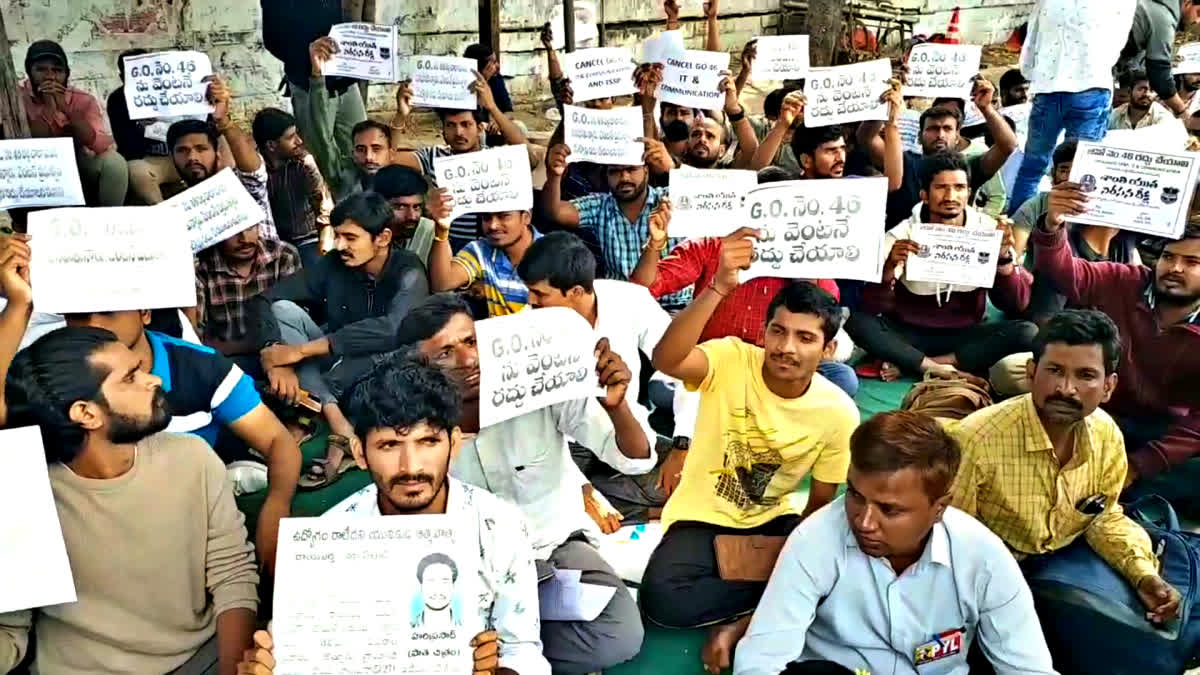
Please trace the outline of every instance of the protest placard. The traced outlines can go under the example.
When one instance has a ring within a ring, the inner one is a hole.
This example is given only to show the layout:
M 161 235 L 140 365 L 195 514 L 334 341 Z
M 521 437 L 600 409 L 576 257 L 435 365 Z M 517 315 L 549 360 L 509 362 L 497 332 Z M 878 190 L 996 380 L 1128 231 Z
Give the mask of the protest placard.
M 636 90 L 633 82 L 634 62 L 630 51 L 624 48 L 609 47 L 586 49 L 564 54 L 560 57 L 565 74 L 570 78 L 574 103 L 581 103 L 595 99 L 633 94 Z
M 572 150 L 567 162 L 586 161 L 602 164 L 625 165 L 639 165 L 643 163 L 644 144 L 635 140 L 643 135 L 641 108 L 631 106 L 619 107 L 608 110 L 592 109 L 573 106 L 564 106 L 564 143 Z
M 665 63 L 667 56 L 684 57 L 686 50 L 681 30 L 661 31 L 657 36 L 646 39 L 642 45 L 642 63 Z
M 907 62 L 908 70 L 903 91 L 904 96 L 936 98 L 945 97 L 966 99 L 970 97 L 973 77 L 979 73 L 981 50 L 980 45 L 952 45 L 927 42 L 912 47 Z
M 921 112 L 911 109 L 905 108 L 897 122 L 897 125 L 905 151 L 910 151 L 919 154 L 923 154 L 923 147 L 920 141 L 920 121 Z
M 1200 73 L 1200 42 L 1190 42 L 1178 47 L 1174 61 L 1174 65 L 1172 71 L 1173 75 L 1192 74 Z
M 476 60 L 450 56 L 413 56 L 410 60 L 411 66 L 411 81 L 413 96 L 412 102 L 414 106 L 462 110 L 473 110 L 478 106 L 476 95 L 470 90 L 470 86 L 475 80 Z
M 726 235 L 740 227 L 743 213 L 743 201 L 746 194 L 757 186 L 757 172 L 746 170 L 703 170 L 686 167 L 671 170 L 669 174 L 669 190 L 672 206 L 672 215 L 669 233 L 671 237 L 696 238 Z
M 479 321 L 475 323 L 477 343 L 480 347 L 480 426 L 486 427 L 541 408 L 565 401 L 600 395 L 594 351 L 598 339 L 589 323 L 571 308 L 548 307 Z
M 686 50 L 682 57 L 671 55 L 665 57 L 662 80 L 657 91 L 660 101 L 685 107 L 706 110 L 721 110 L 724 105 L 724 93 L 718 88 L 723 72 L 729 68 L 730 54 L 726 52 L 710 52 L 699 50 Z
M 250 195 L 232 169 L 226 168 L 195 186 L 188 189 L 154 208 L 179 210 L 189 235 L 193 252 L 198 252 L 252 226 L 263 222 L 267 216 L 259 203 Z
M 510 145 L 497 148 L 434 158 L 434 167 L 438 186 L 449 190 L 454 198 L 453 215 L 528 210 L 532 208 L 533 190 L 527 149 L 525 145 Z
M 763 231 L 763 237 L 756 242 L 752 266 L 740 275 L 743 280 L 759 277 L 854 279 L 875 282 L 880 280 L 880 252 L 887 197 L 887 179 L 882 177 L 854 179 L 813 179 L 772 183 L 755 188 L 746 195 L 743 223 Z
M 1087 213 L 1069 218 L 1074 222 L 1106 226 L 1174 239 L 1179 239 L 1186 225 L 1188 214 L 1200 167 L 1200 155 L 1192 153 L 1165 153 L 1080 141 L 1069 176 L 1090 198 Z
M 983 229 L 958 226 L 933 224 L 917 224 L 912 231 L 911 238 L 921 249 L 908 257 L 904 273 L 907 280 L 989 288 L 993 286 L 1003 233 L 997 229 Z
M 60 314 L 166 308 L 193 307 L 196 301 L 194 267 L 190 242 L 181 217 L 174 210 L 155 207 L 110 207 L 53 209 L 29 213 L 27 230 L 31 236 L 31 281 L 35 304 L 40 312 Z
M 207 99 L 208 82 L 205 80 L 213 74 L 210 60 L 207 54 L 194 51 L 169 51 L 125 58 L 125 78 L 124 91 L 130 119 L 134 120 L 173 116 L 206 115 L 213 110 Z
M 78 171 L 73 140 L 69 137 L 0 140 L 0 208 L 84 205 L 85 201 Z
M 776 36 L 760 36 L 755 39 L 756 55 L 752 69 L 753 79 L 758 80 L 782 80 L 803 78 L 807 76 L 809 69 L 809 35 L 778 35 Z
M 886 58 L 836 67 L 810 69 L 806 83 L 805 94 L 808 100 L 805 112 L 805 127 L 815 127 L 869 120 L 887 120 L 888 108 L 886 103 L 881 102 L 882 95 L 888 90 L 892 72 L 890 61 Z
M 329 36 L 338 46 L 338 51 L 323 66 L 323 74 L 327 76 L 340 76 L 372 81 L 393 82 L 397 79 L 397 55 L 396 46 L 398 30 L 395 25 L 381 25 L 366 23 L 341 23 L 330 27 Z
M 274 589 L 273 639 L 276 675 L 308 675 L 332 672 L 359 675 L 391 672 L 421 675 L 471 673 L 473 661 L 472 639 L 485 628 L 480 616 L 479 535 L 473 522 L 441 515 L 398 515 L 371 517 L 333 515 L 319 518 L 284 518 L 280 522 Z M 337 593 L 313 592 L 313 579 L 337 579 Z
M 38 426 L 0 430 L 0 447 L 4 448 L 6 478 L 0 496 L 0 535 L 6 554 L 0 556 L 0 613 L 73 602 L 77 600 L 75 588 L 47 470 L 47 460 Z

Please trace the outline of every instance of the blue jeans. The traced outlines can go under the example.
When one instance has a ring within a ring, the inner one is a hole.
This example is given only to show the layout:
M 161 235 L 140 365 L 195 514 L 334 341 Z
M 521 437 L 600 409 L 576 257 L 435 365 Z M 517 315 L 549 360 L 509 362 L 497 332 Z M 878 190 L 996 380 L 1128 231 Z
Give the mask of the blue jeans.
M 1014 214 L 1025 201 L 1032 197 L 1051 160 L 1060 132 L 1065 132 L 1065 137 L 1091 141 L 1100 141 L 1107 132 L 1107 123 L 1110 110 L 1111 94 L 1110 90 L 1097 88 L 1075 93 L 1061 92 L 1038 94 L 1034 97 L 1024 158 L 1009 198 L 1008 209 L 1009 215 Z

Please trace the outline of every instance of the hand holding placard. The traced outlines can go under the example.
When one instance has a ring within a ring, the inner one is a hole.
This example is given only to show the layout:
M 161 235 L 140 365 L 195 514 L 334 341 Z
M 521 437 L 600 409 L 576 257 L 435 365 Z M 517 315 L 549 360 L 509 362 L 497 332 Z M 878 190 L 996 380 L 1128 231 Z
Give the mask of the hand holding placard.
M 396 78 L 396 46 L 398 30 L 395 25 L 379 25 L 367 23 L 343 23 L 334 25 L 330 28 L 329 37 L 337 46 L 337 51 L 324 60 L 321 72 L 326 75 L 334 75 L 372 81 L 394 82 Z
M 835 67 L 811 69 L 807 78 L 805 92 L 808 102 L 805 112 L 805 125 L 810 128 L 857 121 L 876 120 L 887 120 L 889 107 L 880 98 L 888 90 L 892 76 L 890 61 L 884 58 L 872 61 Z
M 207 115 L 211 110 L 207 96 L 206 78 L 213 74 L 210 59 L 205 53 L 193 51 L 170 51 L 134 56 L 125 59 L 125 97 L 130 120 L 193 115 Z
M 434 168 L 438 186 L 449 190 L 454 195 L 454 217 L 467 213 L 486 213 L 510 211 L 525 211 L 532 208 L 532 182 L 526 145 L 511 145 L 497 148 L 434 158 Z
M 972 89 L 972 78 L 979 72 L 981 49 L 980 45 L 952 45 L 933 43 L 923 43 L 913 47 L 910 51 L 907 63 L 908 67 L 904 95 L 908 96 L 933 98 L 944 97 L 965 99 L 970 96 Z

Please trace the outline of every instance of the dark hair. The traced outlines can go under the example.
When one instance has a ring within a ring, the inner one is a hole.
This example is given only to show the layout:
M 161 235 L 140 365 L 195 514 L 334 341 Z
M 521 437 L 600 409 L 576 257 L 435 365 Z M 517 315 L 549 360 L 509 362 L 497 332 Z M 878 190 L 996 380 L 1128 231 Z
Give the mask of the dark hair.
M 781 113 L 783 100 L 790 93 L 800 88 L 793 86 L 783 86 L 772 91 L 765 97 L 763 105 L 764 115 L 768 118 L 773 119 L 777 119 Z
M 778 292 L 769 305 L 765 319 L 767 325 L 773 319 L 778 309 L 782 307 L 793 313 L 814 315 L 821 319 L 825 345 L 836 336 L 842 321 L 842 312 L 833 296 L 813 283 L 806 281 L 793 281 Z
M 779 166 L 771 165 L 758 170 L 757 175 L 757 183 L 761 185 L 775 182 L 779 182 L 796 179 L 796 175 L 789 170 Z
M 964 171 L 970 181 L 970 168 L 968 163 L 959 152 L 943 151 L 922 158 L 920 166 L 920 186 L 922 190 L 929 190 L 935 177 L 941 173 L 949 171 Z
M 418 563 L 416 575 L 419 582 L 423 582 L 423 576 L 427 567 L 436 564 L 442 564 L 450 567 L 452 574 L 452 581 L 457 581 L 458 571 L 456 563 L 446 554 L 440 552 L 436 552 L 427 555 Z
M 575 286 L 579 286 L 589 293 L 593 293 L 596 274 L 596 258 L 584 243 L 572 232 L 558 231 L 547 234 L 533 242 L 518 265 L 517 273 L 526 284 L 546 281 L 553 288 L 565 293 Z
M 1054 167 L 1068 162 L 1072 162 L 1076 153 L 1078 144 L 1078 139 L 1073 137 L 1065 140 L 1054 149 L 1052 162 Z
M 1012 88 L 1030 82 L 1023 75 L 1019 68 L 1011 68 L 1002 75 L 999 81 L 999 88 L 1002 93 Z
M 167 134 L 167 146 L 172 153 L 178 141 L 186 135 L 202 134 L 208 137 L 209 142 L 215 150 L 218 145 L 220 135 L 215 126 L 207 121 L 192 119 L 184 119 L 173 123 L 169 128 Z
M 100 349 L 119 340 L 114 333 L 100 328 L 67 326 L 48 333 L 17 354 L 10 367 L 6 388 L 10 412 L 8 426 L 40 425 L 48 462 L 71 462 L 82 448 L 87 433 L 69 417 L 69 410 L 77 401 L 91 401 L 106 404 L 100 388 L 111 371 L 91 364 L 90 357 Z
M 1135 86 L 1137 82 L 1150 80 L 1146 71 L 1139 69 L 1127 70 L 1119 76 L 1119 86 L 1123 89 L 1131 89 Z
M 390 127 L 382 122 L 370 119 L 366 119 L 354 125 L 352 129 L 351 136 L 352 143 L 357 136 L 369 130 L 376 130 L 383 134 L 389 147 L 391 143 L 390 136 Z
M 444 124 L 447 118 L 456 115 L 469 112 L 472 113 L 473 118 L 476 123 L 481 123 L 487 121 L 487 117 L 483 111 L 477 108 L 468 110 L 460 109 L 439 108 L 435 109 L 440 121 Z
M 397 345 L 402 347 L 415 345 L 431 338 L 443 329 L 454 316 L 461 314 L 474 318 L 469 305 L 459 294 L 452 292 L 441 292 L 431 295 L 407 313 L 397 329 L 396 340 Z
M 401 350 L 387 355 L 365 375 L 357 380 L 347 395 L 346 413 L 358 436 L 365 438 L 368 432 L 378 429 L 406 429 L 423 422 L 431 427 L 448 433 L 459 426 L 461 414 L 461 403 L 457 387 L 443 370 L 426 364 L 411 350 Z
M 690 133 L 690 129 L 687 123 L 681 120 L 676 119 L 664 126 L 663 131 L 665 141 L 673 143 L 688 140 Z
M 492 57 L 495 53 L 491 47 L 480 43 L 476 43 L 467 46 L 464 50 L 462 57 L 476 60 L 479 69 L 481 72 L 488 59 Z
M 330 224 L 336 227 L 348 220 L 352 220 L 373 237 L 377 236 L 390 225 L 393 215 L 391 208 L 385 199 L 373 190 L 350 195 L 334 207 L 330 215 Z
M 961 129 L 963 118 L 959 111 L 951 107 L 939 106 L 935 105 L 924 111 L 920 115 L 918 128 L 919 133 L 924 131 L 927 120 L 938 120 L 950 117 L 954 119 L 956 124 L 956 129 Z
M 889 411 L 874 416 L 859 426 L 853 433 L 850 440 L 851 465 L 858 470 L 867 473 L 891 473 L 912 467 L 921 473 L 926 494 L 934 501 L 946 495 L 958 471 L 961 459 L 961 450 L 956 440 L 932 416 L 910 411 Z
M 1116 372 L 1121 357 L 1121 341 L 1118 328 L 1108 315 L 1096 310 L 1081 310 L 1074 309 L 1060 311 L 1049 318 L 1041 327 L 1033 343 L 1033 358 L 1035 362 L 1040 360 L 1048 345 L 1058 343 L 1070 346 L 1099 345 L 1102 351 L 1106 375 Z
M 289 128 L 296 126 L 296 118 L 291 114 L 277 108 L 268 107 L 261 110 L 256 114 L 252 123 L 252 135 L 260 150 L 264 148 L 267 142 L 278 141 Z
M 390 165 L 379 170 L 375 175 L 372 185 L 373 190 L 386 199 L 419 195 L 424 195 L 428 189 L 428 185 L 421 174 L 409 167 L 400 165 Z
M 148 50 L 141 48 L 133 48 L 123 51 L 118 55 L 117 62 L 118 74 L 123 83 L 125 79 L 125 63 L 126 59 L 150 53 Z
M 798 158 L 802 155 L 813 156 L 817 148 L 826 143 L 833 142 L 844 138 L 843 128 L 839 125 L 828 125 L 830 126 L 804 127 L 796 129 L 791 140 L 791 144 L 794 154 Z

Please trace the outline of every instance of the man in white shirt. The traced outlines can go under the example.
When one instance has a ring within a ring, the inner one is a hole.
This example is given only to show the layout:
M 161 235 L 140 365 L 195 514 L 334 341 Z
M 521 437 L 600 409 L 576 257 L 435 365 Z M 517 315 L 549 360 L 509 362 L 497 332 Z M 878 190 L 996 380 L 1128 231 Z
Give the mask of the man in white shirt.
M 449 373 L 461 391 L 464 407 L 462 431 L 475 436 L 465 440 L 450 469 L 451 476 L 515 504 L 530 525 L 534 557 L 562 570 L 581 570 L 581 583 L 616 588 L 616 592 L 597 618 L 591 621 L 543 621 L 542 630 L 543 652 L 556 673 L 586 673 L 606 669 L 633 658 L 640 651 L 643 634 L 640 613 L 623 583 L 597 551 L 601 531 L 585 511 L 580 492 L 579 474 L 568 449 L 569 436 L 616 470 L 626 474 L 644 474 L 655 467 L 654 436 L 643 408 L 627 403 L 626 391 L 631 379 L 628 367 L 603 338 L 597 346 L 600 383 L 606 390 L 605 399 L 586 398 L 552 405 L 482 429 L 478 423 L 480 354 L 476 344 L 474 320 L 466 303 L 453 293 L 434 294 L 406 316 L 396 335 L 401 346 L 413 345 L 425 360 Z
M 517 271 L 529 290 L 529 304 L 533 307 L 567 307 L 577 312 L 592 325 L 598 337 L 608 338 L 613 352 L 628 356 L 631 380 L 626 396 L 631 406 L 638 406 L 642 364 L 634 355 L 640 352 L 649 358 L 672 320 L 644 286 L 620 280 L 596 279 L 596 258 L 582 241 L 571 232 L 555 232 L 544 236 L 533 244 L 522 259 Z M 592 457 L 574 452 L 575 459 L 596 488 L 625 515 L 645 520 L 649 508 L 660 510 L 671 493 L 664 489 L 664 475 L 653 472 L 640 476 L 617 475 L 592 461 Z M 674 447 L 689 448 L 699 402 L 699 394 L 678 386 L 673 400 L 674 420 Z M 672 453 L 679 465 L 666 468 L 672 475 L 681 471 L 685 453 Z
M 464 444 L 460 423 L 462 408 L 456 383 L 443 371 L 426 365 L 413 353 L 393 352 L 348 392 L 347 412 L 363 444 L 352 447 L 357 465 L 371 474 L 373 482 L 333 507 L 326 515 L 372 518 L 442 513 L 478 532 L 480 540 L 479 587 L 481 591 L 476 607 L 486 631 L 470 638 L 475 660 L 472 671 L 512 675 L 550 675 L 550 665 L 542 655 L 537 597 L 537 579 L 525 521 L 515 507 L 488 492 L 460 482 L 447 475 L 453 458 Z M 411 577 L 395 583 L 421 583 L 425 604 L 418 625 L 427 628 L 462 624 L 451 611 L 446 591 L 458 578 L 454 561 L 440 552 L 423 557 L 415 580 Z M 272 673 L 274 664 L 270 637 L 261 632 L 254 637 L 259 650 L 248 652 L 237 672 Z
M 960 447 L 931 416 L 897 411 L 879 414 L 859 427 L 851 437 L 847 493 L 796 526 L 788 539 L 747 632 L 735 653 L 734 675 L 778 675 L 792 661 L 824 660 L 874 673 L 968 675 L 968 656 L 977 640 L 997 675 L 1049 675 L 1055 673 L 1029 591 L 1015 560 L 1002 541 L 975 519 L 950 506 L 950 487 L 960 465 Z
M 1009 196 L 1008 213 L 1012 215 L 1034 194 L 1038 183 L 1046 170 L 1061 133 L 1084 140 L 1097 141 L 1105 136 L 1113 81 L 1112 71 L 1129 36 L 1138 0 L 1040 0 L 1031 15 L 1021 58 L 1021 72 L 1030 80 L 1030 95 L 1033 101 L 1025 156 Z
M 1172 117 L 1169 110 L 1161 104 L 1156 102 L 1148 75 L 1143 71 L 1135 70 L 1121 74 L 1120 86 L 1130 91 L 1130 101 L 1114 108 L 1109 115 L 1108 130 L 1129 130 L 1145 128 L 1169 121 Z

